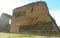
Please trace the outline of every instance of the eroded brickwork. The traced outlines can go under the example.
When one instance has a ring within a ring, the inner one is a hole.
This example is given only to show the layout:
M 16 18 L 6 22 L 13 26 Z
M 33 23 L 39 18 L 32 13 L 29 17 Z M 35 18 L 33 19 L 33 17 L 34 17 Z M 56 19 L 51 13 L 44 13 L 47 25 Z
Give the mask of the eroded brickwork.
M 54 31 L 52 30 L 57 31 L 58 31 L 57 27 L 56 26 L 52 21 L 52 18 L 51 18 L 49 13 L 48 10 L 46 3 L 42 1 L 38 2 L 37 2 L 26 5 L 25 6 L 19 7 L 13 10 L 13 14 L 11 27 L 10 32 L 19 33 L 24 32 L 22 33 L 26 32 L 29 33 L 27 32 L 36 33 L 40 33 L 40 31 L 44 31 L 42 32 L 47 31 Z

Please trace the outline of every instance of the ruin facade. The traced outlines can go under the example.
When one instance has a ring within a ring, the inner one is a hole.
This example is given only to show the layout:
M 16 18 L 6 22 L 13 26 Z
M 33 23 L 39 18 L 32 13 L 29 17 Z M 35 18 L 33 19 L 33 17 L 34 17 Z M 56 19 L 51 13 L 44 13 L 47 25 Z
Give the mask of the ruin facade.
M 30 33 L 38 33 L 39 34 L 42 30 L 42 32 L 47 31 L 58 31 L 58 28 L 56 24 L 54 19 L 53 19 L 49 13 L 49 11 L 47 5 L 44 1 L 40 1 L 38 2 L 30 3 L 30 4 L 22 6 L 22 7 L 15 8 L 13 11 L 12 22 L 10 28 L 10 32 L 17 33 L 27 33 L 25 32 Z
M 9 18 L 10 20 L 12 16 L 5 13 L 2 13 L 0 20 L 0 32 L 9 32 L 10 27 L 9 20 Z

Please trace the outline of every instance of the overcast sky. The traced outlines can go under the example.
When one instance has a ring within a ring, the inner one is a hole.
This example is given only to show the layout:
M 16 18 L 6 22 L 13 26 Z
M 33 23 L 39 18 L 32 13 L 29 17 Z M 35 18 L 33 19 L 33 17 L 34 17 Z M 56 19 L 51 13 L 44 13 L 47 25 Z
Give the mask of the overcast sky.
M 12 15 L 12 11 L 14 8 L 22 6 L 32 2 L 41 1 L 39 0 L 0 0 L 0 17 L 2 13 L 6 13 Z M 41 0 L 46 2 L 49 9 L 50 14 L 51 14 L 56 21 L 57 25 L 60 26 L 60 0 Z

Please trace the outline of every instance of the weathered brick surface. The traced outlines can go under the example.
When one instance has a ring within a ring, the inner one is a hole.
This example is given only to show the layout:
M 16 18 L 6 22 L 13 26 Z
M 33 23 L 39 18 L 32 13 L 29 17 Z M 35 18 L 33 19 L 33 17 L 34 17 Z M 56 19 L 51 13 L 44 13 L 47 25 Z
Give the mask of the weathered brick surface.
M 41 33 L 42 30 L 43 32 L 50 31 L 58 31 L 58 27 L 57 29 L 56 24 L 54 24 L 55 22 L 51 20 L 53 19 L 50 15 L 48 11 L 48 9 L 46 3 L 42 1 L 33 3 L 20 7 L 19 7 L 13 10 L 13 14 L 11 27 L 10 32 L 19 33 L 23 32 L 24 34 L 24 32 L 31 33 L 37 33 L 37 34 Z
M 36 2 L 38 3 L 34 3 L 27 5 L 24 6 L 19 8 L 16 8 L 13 12 L 14 22 L 15 20 L 17 24 L 18 23 L 20 25 L 29 25 L 36 24 L 38 22 L 50 22 L 51 20 L 50 16 L 48 16 L 48 10 L 46 6 L 45 2 Z

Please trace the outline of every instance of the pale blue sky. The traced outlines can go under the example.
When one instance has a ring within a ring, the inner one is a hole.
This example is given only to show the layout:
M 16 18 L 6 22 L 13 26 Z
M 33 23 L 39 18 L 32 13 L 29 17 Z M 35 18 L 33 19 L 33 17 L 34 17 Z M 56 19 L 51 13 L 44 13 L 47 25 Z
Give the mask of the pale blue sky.
M 60 0 L 46 0 L 46 2 L 49 8 L 49 10 L 60 9 Z
M 27 4 L 30 3 L 38 1 L 41 1 L 39 0 L 0 0 L 0 16 L 3 12 L 11 15 L 12 15 L 12 11 L 14 8 L 22 6 Z M 53 17 L 56 21 L 57 25 L 60 26 L 60 0 L 41 0 L 46 2 L 49 9 L 49 11 L 51 15 L 52 17 L 53 15 Z

